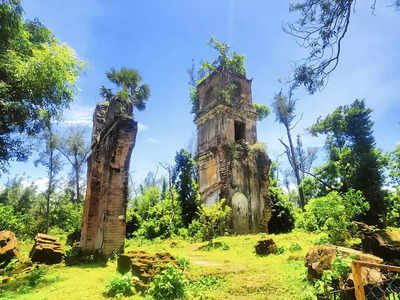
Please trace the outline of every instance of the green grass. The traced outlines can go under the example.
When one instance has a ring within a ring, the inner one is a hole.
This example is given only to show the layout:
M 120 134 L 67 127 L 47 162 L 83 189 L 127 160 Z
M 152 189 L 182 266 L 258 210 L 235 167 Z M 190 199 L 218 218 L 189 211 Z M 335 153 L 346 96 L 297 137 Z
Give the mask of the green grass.
M 191 243 L 180 239 L 158 240 L 153 242 L 136 240 L 128 240 L 126 250 L 139 249 L 150 252 L 160 252 L 167 251 L 176 257 L 182 257 L 190 261 L 189 265 L 185 270 L 185 275 L 188 280 L 187 299 L 302 299 L 302 295 L 309 286 L 305 278 L 304 256 L 318 236 L 314 234 L 295 231 L 289 234 L 271 235 L 266 236 L 273 238 L 278 247 L 284 247 L 284 254 L 261 257 L 255 254 L 254 246 L 262 235 L 249 235 L 220 237 L 215 240 L 229 247 L 219 247 L 205 250 L 200 248 L 207 243 Z M 107 266 L 93 265 L 84 265 L 67 267 L 62 264 L 46 268 L 46 273 L 38 285 L 32 288 L 23 288 L 27 286 L 26 279 L 22 276 L 2 286 L 0 292 L 0 299 L 31 300 L 65 300 L 106 299 L 103 294 L 105 287 L 105 283 L 116 275 L 116 262 L 109 262 Z M 296 242 L 300 245 L 301 249 L 294 251 L 289 251 L 290 246 Z M 138 295 L 122 299 L 146 299 Z

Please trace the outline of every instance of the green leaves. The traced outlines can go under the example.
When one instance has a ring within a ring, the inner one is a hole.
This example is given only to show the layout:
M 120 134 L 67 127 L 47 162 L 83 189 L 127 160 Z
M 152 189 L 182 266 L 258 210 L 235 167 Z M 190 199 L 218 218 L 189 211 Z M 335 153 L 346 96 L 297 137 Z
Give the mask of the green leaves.
M 183 272 L 179 269 L 173 265 L 168 265 L 166 269 L 161 272 L 161 273 L 156 275 L 154 281 L 148 290 L 148 294 L 154 297 L 155 300 L 174 299 L 183 298 L 185 291 L 185 285 L 186 281 Z
M 119 298 L 119 297 L 123 296 L 127 297 L 133 295 L 134 288 L 131 274 L 127 274 L 125 275 L 119 276 L 112 279 L 108 282 L 107 282 L 105 286 L 105 290 L 104 294 L 108 297 L 115 297 Z
M 112 101 L 114 96 L 127 102 L 125 103 L 130 103 L 140 111 L 144 110 L 146 106 L 146 102 L 150 96 L 150 90 L 149 86 L 145 84 L 139 85 L 142 79 L 137 70 L 123 67 L 117 72 L 113 67 L 110 72 L 106 72 L 106 75 L 109 80 L 117 86 L 121 88 L 121 90 L 115 94 L 113 93 L 111 89 L 105 88 L 103 85 L 100 89 L 100 95 L 107 101 Z
M 73 99 L 74 95 L 77 91 L 76 82 L 79 75 L 84 69 L 85 65 L 67 45 L 59 43 L 48 29 L 39 20 L 24 22 L 21 15 L 22 11 L 19 1 L 4 1 L 0 1 L 0 125 L 0 165 L 4 167 L 8 161 L 15 159 L 20 160 L 26 159 L 30 153 L 28 148 L 24 147 L 25 143 L 16 133 L 31 135 L 35 135 L 42 131 L 44 125 L 43 118 L 57 118 Z
M 336 243 L 342 243 L 349 234 L 350 224 L 354 217 L 365 214 L 369 210 L 369 206 L 361 192 L 350 189 L 347 193 L 342 196 L 336 192 L 331 192 L 325 196 L 312 199 L 306 204 L 304 213 L 300 217 L 298 221 L 299 226 L 309 231 L 321 231 L 327 233 L 331 242 Z
M 270 109 L 269 106 L 261 104 L 253 103 L 252 105 L 255 110 L 256 110 L 257 116 L 257 120 L 260 121 L 264 120 L 270 113 Z

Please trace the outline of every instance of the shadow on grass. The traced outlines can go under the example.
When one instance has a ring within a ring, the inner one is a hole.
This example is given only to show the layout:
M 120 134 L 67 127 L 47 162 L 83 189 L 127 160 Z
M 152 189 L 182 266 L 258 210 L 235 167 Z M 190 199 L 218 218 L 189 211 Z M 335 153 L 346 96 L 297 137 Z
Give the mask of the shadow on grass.
M 29 294 L 62 280 L 62 278 L 58 275 L 51 277 L 44 277 L 39 280 L 37 284 L 33 285 L 30 284 L 27 278 L 28 274 L 24 276 L 20 276 L 9 281 L 9 282 L 0 285 L 0 299 L 14 299 L 18 296 L 21 296 Z
M 74 268 L 85 269 L 89 269 L 106 268 L 108 265 L 108 263 L 100 262 L 87 262 L 78 264 L 70 265 L 66 265 L 66 268 Z

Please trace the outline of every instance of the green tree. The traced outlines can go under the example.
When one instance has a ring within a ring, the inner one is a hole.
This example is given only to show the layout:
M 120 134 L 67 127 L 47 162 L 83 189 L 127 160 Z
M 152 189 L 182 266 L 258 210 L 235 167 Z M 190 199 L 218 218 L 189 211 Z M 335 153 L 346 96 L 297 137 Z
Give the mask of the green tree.
M 399 143 L 394 151 L 392 151 L 389 155 L 389 162 L 388 166 L 390 183 L 398 187 L 400 186 L 400 143 Z
M 54 132 L 50 120 L 47 120 L 46 125 L 46 129 L 42 135 L 41 140 L 45 143 L 44 150 L 39 153 L 39 158 L 35 162 L 35 166 L 41 165 L 47 169 L 48 180 L 47 189 L 45 194 L 46 200 L 46 233 L 48 232 L 50 224 L 50 204 L 57 182 L 56 177 L 60 171 L 62 167 L 61 157 L 56 151 L 59 144 L 58 136 Z
M 81 179 L 81 175 L 84 168 L 84 164 L 90 151 L 90 149 L 84 139 L 84 129 L 76 128 L 71 128 L 64 137 L 60 138 L 57 149 L 66 159 L 72 167 L 71 178 L 71 185 L 75 188 L 75 192 L 72 198 L 73 202 L 77 203 L 81 202 L 81 188 L 80 183 Z
M 291 96 L 287 97 L 283 96 L 281 91 L 275 96 L 273 104 L 273 109 L 276 116 L 276 120 L 280 123 L 285 127 L 289 144 L 288 146 L 282 139 L 279 140 L 284 147 L 289 162 L 294 174 L 297 184 L 300 203 L 299 203 L 301 208 L 304 209 L 305 203 L 304 196 L 301 185 L 301 176 L 300 163 L 292 137 L 291 131 L 294 125 L 292 124 L 296 117 L 295 110 L 295 106 L 296 102 Z
M 343 193 L 347 192 L 350 189 L 360 190 L 370 205 L 370 209 L 363 220 L 370 224 L 382 224 L 385 214 L 385 207 L 383 195 L 381 188 L 383 183 L 383 167 L 380 158 L 380 153 L 375 148 L 375 141 L 373 135 L 373 123 L 371 119 L 371 114 L 372 110 L 366 107 L 363 100 L 355 100 L 352 104 L 338 107 L 333 113 L 328 115 L 324 119 L 320 118 L 310 129 L 311 133 L 316 136 L 322 134 L 327 136 L 326 144 L 329 151 L 330 161 L 323 167 L 319 170 L 319 174 L 327 177 L 330 181 L 328 185 L 335 186 Z
M 305 208 L 305 212 L 301 215 L 297 221 L 296 225 L 310 231 L 321 231 L 327 233 L 330 239 L 334 243 L 342 243 L 350 236 L 351 222 L 355 217 L 364 214 L 369 208 L 369 204 L 365 201 L 361 192 L 349 188 L 349 191 L 342 195 L 335 191 L 329 193 L 326 196 L 312 199 L 307 204 Z
M 122 89 L 115 94 L 113 93 L 112 89 L 108 89 L 103 86 L 102 85 L 100 95 L 108 101 L 112 101 L 115 97 L 116 98 L 120 99 L 132 104 L 136 108 L 141 111 L 145 109 L 146 105 L 146 102 L 150 96 L 150 89 L 148 85 L 146 84 L 139 85 L 142 79 L 137 70 L 122 67 L 120 71 L 116 71 L 113 67 L 110 72 L 106 72 L 107 78 L 118 87 Z
M 189 152 L 183 149 L 176 153 L 175 160 L 175 168 L 173 174 L 173 182 L 175 182 L 176 187 L 178 195 L 178 199 L 182 210 L 182 219 L 185 226 L 187 227 L 192 221 L 196 217 L 200 203 L 200 196 L 198 192 L 198 185 L 196 181 L 196 176 L 197 168 L 196 163 Z
M 292 203 L 288 201 L 288 196 L 283 193 L 282 189 L 278 185 L 278 181 L 273 177 L 274 172 L 271 168 L 276 167 L 276 162 L 271 165 L 270 175 L 269 196 L 272 203 L 271 218 L 268 224 L 268 232 L 273 234 L 290 232 L 294 227 L 295 222 L 294 213 L 294 208 Z
M 76 88 L 75 84 L 79 74 L 83 69 L 84 65 L 82 61 L 78 59 L 74 51 L 66 45 L 59 43 L 49 30 L 38 20 L 30 21 L 23 21 L 22 8 L 19 0 L 0 0 L 0 168 L 5 171 L 9 161 L 13 160 L 24 161 L 29 156 L 31 147 L 26 142 L 24 135 L 33 136 L 41 132 L 44 128 L 43 115 L 44 110 L 51 117 L 58 115 L 66 108 L 73 99 Z
M 294 76 L 291 81 L 292 89 L 302 85 L 312 94 L 324 86 L 330 73 L 334 71 L 338 65 L 342 49 L 343 40 L 348 33 L 351 19 L 356 10 L 356 0 L 297 0 L 290 4 L 290 11 L 299 13 L 299 17 L 297 21 L 289 24 L 284 28 L 284 31 L 295 37 L 299 42 L 298 44 L 305 48 L 308 52 L 305 62 L 295 68 Z M 392 0 L 393 4 L 396 8 L 400 8 L 400 0 Z M 372 12 L 375 8 L 376 0 L 370 0 Z
M 23 187 L 23 177 L 15 177 L 8 181 L 4 189 L 0 193 L 0 203 L 7 205 L 12 206 L 14 210 L 24 214 L 29 212 L 35 200 L 36 196 L 36 188 L 32 185 Z

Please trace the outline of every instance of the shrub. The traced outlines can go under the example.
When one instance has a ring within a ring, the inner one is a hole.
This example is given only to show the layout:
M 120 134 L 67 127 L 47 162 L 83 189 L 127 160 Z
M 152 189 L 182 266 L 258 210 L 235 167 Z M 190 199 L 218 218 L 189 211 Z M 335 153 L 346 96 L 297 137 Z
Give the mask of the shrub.
M 354 217 L 359 216 L 366 212 L 369 208 L 369 204 L 365 202 L 361 192 L 350 189 L 346 194 L 342 196 L 336 192 L 331 192 L 326 196 L 310 200 L 305 207 L 305 212 L 299 216 L 297 223 L 298 227 L 306 229 L 308 231 L 320 231 L 325 232 L 328 236 L 330 241 L 334 243 L 342 243 L 348 237 L 352 221 Z
M 183 257 L 177 257 L 177 261 L 178 263 L 184 270 L 188 268 L 190 264 L 190 261 L 187 259 Z
M 292 243 L 289 247 L 289 251 L 293 252 L 296 251 L 302 250 L 302 248 L 300 244 L 296 242 Z
M 385 200 L 387 209 L 386 219 L 387 217 L 387 224 L 390 226 L 396 227 L 400 227 L 400 188 L 398 187 L 397 186 L 396 191 L 392 192 L 393 191 L 387 191 L 385 196 Z
M 37 286 L 42 278 L 44 276 L 45 272 L 42 268 L 38 267 L 35 267 L 26 277 L 28 284 L 32 287 Z
M 226 251 L 230 249 L 230 246 L 227 244 L 223 242 L 215 242 L 209 241 L 206 245 L 202 246 L 199 248 L 200 250 L 209 251 L 215 249 L 220 249 Z
M 183 298 L 184 294 L 185 279 L 182 271 L 177 268 L 173 265 L 168 265 L 166 269 L 165 269 L 160 273 L 156 275 L 153 282 L 148 291 L 148 294 L 155 298 L 156 300 L 161 299 L 172 299 Z
M 11 272 L 14 270 L 19 261 L 17 258 L 12 258 L 14 259 L 11 259 L 5 267 L 4 270 L 6 273 Z M 4 267 L 2 266 L 8 261 L 6 261 L 1 264 L 0 263 L 0 268 Z
M 277 248 L 277 252 L 274 254 L 278 255 L 283 254 L 285 252 L 285 248 L 282 246 L 281 246 Z
M 203 205 L 201 205 L 198 214 L 199 216 L 198 220 L 193 220 L 188 229 L 189 234 L 193 237 L 198 237 L 205 241 L 211 241 L 218 235 L 223 235 L 226 229 L 226 218 L 231 209 L 227 206 L 225 206 L 225 199 L 222 199 L 220 202 L 210 207 L 206 207 Z
M 323 236 L 322 236 L 317 239 L 313 242 L 315 246 L 316 245 L 321 245 L 328 244 L 329 242 L 329 237 L 325 235 Z
M 175 198 L 173 200 L 168 192 L 160 202 L 161 195 L 158 188 L 149 188 L 139 197 L 137 197 L 139 202 L 136 207 L 136 216 L 140 225 L 139 229 L 133 235 L 138 238 L 154 239 L 159 237 L 163 239 L 168 238 L 173 235 L 178 234 L 179 228 L 183 227 L 180 207 Z
M 314 285 L 315 290 L 317 294 L 324 295 L 328 297 L 331 291 L 344 288 L 345 282 L 348 276 L 351 271 L 351 264 L 352 258 L 343 258 L 341 254 L 338 251 L 336 257 L 332 263 L 332 270 L 328 270 L 324 271 L 323 276 L 322 274 L 321 280 L 316 281 Z
M 129 296 L 133 295 L 133 285 L 132 278 L 130 274 L 126 274 L 126 275 L 116 277 L 107 282 L 105 286 L 105 292 L 104 294 L 108 297 L 112 297 Z
M 293 204 L 288 200 L 287 196 L 283 193 L 282 189 L 276 186 L 270 185 L 269 190 L 269 195 L 271 199 L 272 203 L 271 219 L 268 224 L 268 229 L 269 233 L 287 233 L 291 231 L 294 227 L 295 221 Z
M 0 231 L 7 230 L 11 231 L 17 234 L 22 233 L 24 228 L 24 220 L 22 216 L 16 212 L 15 213 L 13 207 L 8 205 L 4 205 L 0 203 Z

